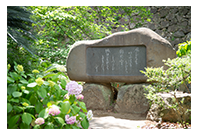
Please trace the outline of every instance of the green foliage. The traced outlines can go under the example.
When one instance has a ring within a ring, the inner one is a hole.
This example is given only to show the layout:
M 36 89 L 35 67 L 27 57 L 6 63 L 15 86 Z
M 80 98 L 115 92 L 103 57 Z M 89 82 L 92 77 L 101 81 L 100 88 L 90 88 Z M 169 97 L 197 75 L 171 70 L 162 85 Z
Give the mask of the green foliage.
M 184 113 L 185 115 L 187 111 L 180 106 L 180 103 L 183 103 L 183 100 L 179 102 L 177 100 L 176 96 L 176 92 L 181 84 L 183 84 L 185 85 L 188 92 L 190 92 L 187 86 L 187 82 L 189 84 L 191 84 L 191 53 L 187 53 L 187 54 L 181 57 L 178 57 L 174 59 L 163 60 L 164 64 L 169 67 L 168 68 L 167 70 L 164 70 L 163 67 L 155 68 L 148 68 L 144 69 L 147 71 L 140 71 L 143 73 L 148 77 L 147 81 L 152 82 L 152 85 L 146 86 L 144 86 L 145 88 L 148 92 L 146 95 L 146 99 L 147 97 L 151 102 L 159 105 L 162 107 L 166 106 L 163 99 L 157 94 L 166 92 L 172 94 L 173 96 L 173 104 L 165 108 L 171 108 L 176 110 L 179 115 L 179 117 L 182 117 L 182 121 L 181 122 L 185 121 L 184 118 Z
M 14 71 L 10 71 L 12 65 L 8 65 L 7 74 L 7 125 L 8 129 L 19 128 L 25 129 L 34 128 L 36 129 L 41 128 L 51 129 L 54 128 L 89 128 L 89 122 L 86 115 L 87 111 L 86 107 L 84 102 L 82 102 L 73 95 L 68 96 L 68 91 L 64 89 L 69 80 L 65 73 L 66 71 L 65 67 L 61 65 L 55 64 L 50 67 L 43 72 L 38 70 L 33 70 L 31 74 L 26 74 L 24 70 L 22 65 L 15 64 Z M 67 124 L 65 121 L 65 115 L 75 116 L 77 122 L 73 124 Z M 50 114 L 50 110 L 53 106 L 57 106 L 61 113 L 57 113 L 56 115 Z M 39 122 L 38 120 L 43 121 L 43 123 Z
M 178 47 L 178 51 L 176 53 L 178 56 L 179 57 L 186 55 L 191 53 L 191 41 L 186 41 L 188 42 L 180 43 Z
M 18 63 L 23 65 L 25 70 L 29 73 L 34 69 L 43 70 L 42 63 L 48 66 L 55 62 L 62 65 L 65 65 L 68 54 L 72 44 L 77 41 L 82 40 L 91 40 L 103 38 L 111 34 L 113 29 L 130 30 L 130 23 L 134 23 L 136 28 L 144 25 L 146 21 L 150 21 L 151 15 L 150 11 L 143 7 L 114 6 L 97 6 L 93 7 L 87 6 L 72 6 L 68 7 L 60 6 L 44 6 L 14 7 L 8 6 L 8 21 L 7 52 L 8 56 L 7 60 L 8 64 L 14 65 L 14 61 Z M 125 18 L 125 24 L 121 23 L 120 19 Z M 133 18 L 135 14 L 138 18 Z M 34 53 L 35 57 L 32 57 Z M 35 41 L 36 37 L 38 39 Z
M 149 22 L 151 16 L 150 11 L 148 11 L 143 7 L 132 7 L 110 6 L 112 7 L 104 6 L 91 7 L 87 6 L 73 6 L 69 7 L 59 6 L 33 6 L 29 7 L 33 14 L 32 19 L 34 19 L 37 23 L 33 25 L 35 33 L 38 33 L 38 41 L 36 45 L 38 51 L 38 55 L 48 60 L 53 63 L 54 62 L 64 65 L 70 49 L 70 45 L 77 41 L 84 40 L 91 40 L 104 38 L 106 36 L 110 35 L 113 28 L 117 28 L 121 27 L 125 30 L 130 30 L 129 23 L 133 22 L 136 24 L 135 28 L 142 26 L 145 22 L 144 21 L 148 19 Z M 121 24 L 118 20 L 127 15 L 130 19 L 125 24 Z M 137 20 L 133 20 L 133 15 L 136 14 L 141 18 L 137 18 Z M 139 24 L 135 22 L 140 21 Z
M 34 45 L 36 40 L 35 35 L 32 30 L 32 23 L 34 23 L 34 21 L 30 19 L 30 17 L 32 14 L 27 9 L 27 7 L 13 6 L 8 6 L 7 9 L 7 60 L 8 64 L 14 65 L 14 61 L 18 63 L 19 63 L 23 64 L 26 70 L 28 70 L 35 67 L 38 63 L 39 60 L 36 58 L 35 47 Z
M 22 46 L 23 47 L 29 52 L 33 55 L 33 53 L 31 49 L 30 42 L 34 42 L 35 38 L 35 37 L 30 31 L 30 30 L 32 26 L 33 21 L 29 18 L 31 14 L 26 8 L 27 7 L 12 6 L 8 6 L 7 9 L 7 34 L 10 39 L 14 42 L 17 43 L 18 46 Z

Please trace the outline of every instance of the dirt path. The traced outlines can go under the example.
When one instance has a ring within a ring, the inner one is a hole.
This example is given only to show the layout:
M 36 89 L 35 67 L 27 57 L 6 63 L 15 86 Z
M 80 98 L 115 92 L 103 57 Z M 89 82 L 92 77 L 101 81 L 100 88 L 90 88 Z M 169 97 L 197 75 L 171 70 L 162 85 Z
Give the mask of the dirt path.
M 146 115 L 135 114 L 121 113 L 116 113 L 111 110 L 106 111 L 96 110 L 92 112 L 94 116 L 93 118 L 90 122 L 90 128 L 93 129 L 183 129 L 180 125 L 176 123 L 166 122 L 161 122 L 159 125 L 159 123 L 154 121 L 146 120 Z M 187 129 L 191 129 L 191 124 L 189 124 Z
M 90 128 L 93 129 L 141 129 L 142 126 L 146 125 L 146 120 L 131 120 L 116 118 L 112 116 L 107 116 L 105 117 L 93 117 L 93 118 L 90 122 Z
M 94 116 L 93 118 L 90 122 L 90 128 L 93 129 L 142 129 L 140 128 L 148 123 L 150 123 L 151 122 L 145 119 L 147 117 L 144 115 L 131 114 L 123 113 L 116 113 L 109 111 L 104 111 L 96 110 L 92 112 Z

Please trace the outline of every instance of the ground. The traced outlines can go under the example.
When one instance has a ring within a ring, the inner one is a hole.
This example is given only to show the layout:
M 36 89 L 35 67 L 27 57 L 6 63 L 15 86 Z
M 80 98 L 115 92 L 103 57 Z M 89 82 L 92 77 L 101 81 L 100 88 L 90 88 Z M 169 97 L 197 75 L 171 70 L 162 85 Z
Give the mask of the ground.
M 146 115 L 141 115 L 125 113 L 117 113 L 110 109 L 110 110 L 103 111 L 101 110 L 93 110 L 93 118 L 90 122 L 90 128 L 93 129 L 182 129 L 179 124 L 175 123 L 167 122 L 161 122 L 161 123 L 153 121 L 147 120 L 146 119 Z M 187 128 L 191 128 L 191 125 L 187 125 L 190 126 Z

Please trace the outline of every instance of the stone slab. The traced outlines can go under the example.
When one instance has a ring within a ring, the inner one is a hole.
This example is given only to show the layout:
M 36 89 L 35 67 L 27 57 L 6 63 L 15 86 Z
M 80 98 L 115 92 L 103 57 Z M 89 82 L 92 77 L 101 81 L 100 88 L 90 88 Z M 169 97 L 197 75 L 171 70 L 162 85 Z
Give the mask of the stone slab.
M 162 61 L 164 59 L 170 58 L 171 59 L 176 57 L 175 51 L 169 42 L 153 31 L 147 28 L 139 28 L 130 31 L 122 32 L 118 32 L 108 36 L 102 39 L 97 40 L 81 41 L 75 43 L 69 53 L 67 61 L 67 73 L 70 79 L 78 81 L 106 83 L 115 82 L 135 83 L 146 82 L 147 78 L 138 71 L 142 70 L 146 67 L 159 67 L 164 65 Z

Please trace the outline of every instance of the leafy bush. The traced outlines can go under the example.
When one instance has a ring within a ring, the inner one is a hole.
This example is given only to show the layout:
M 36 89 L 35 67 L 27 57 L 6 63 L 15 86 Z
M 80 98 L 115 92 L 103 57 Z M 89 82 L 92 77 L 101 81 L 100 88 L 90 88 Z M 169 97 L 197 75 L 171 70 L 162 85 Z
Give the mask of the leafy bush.
M 96 6 L 92 7 L 88 6 L 68 6 L 70 7 L 62 6 L 32 6 L 28 7 L 33 14 L 32 19 L 38 23 L 33 24 L 35 34 L 38 33 L 36 46 L 38 50 L 38 55 L 46 59 L 52 63 L 56 62 L 62 65 L 65 65 L 65 61 L 68 55 L 68 51 L 70 50 L 70 46 L 77 41 L 84 40 L 91 40 L 104 38 L 106 36 L 110 35 L 113 28 L 117 28 L 121 27 L 125 30 L 130 30 L 129 24 L 133 22 L 136 24 L 135 28 L 143 26 L 146 20 L 151 17 L 150 11 L 143 7 L 111 6 L 112 7 L 106 6 Z M 128 20 L 127 18 L 125 24 L 121 24 L 118 20 L 125 16 L 131 18 Z M 137 14 L 140 18 L 133 20 L 133 14 Z
M 186 41 L 188 42 L 181 43 L 179 44 L 178 51 L 176 53 L 178 56 L 179 57 L 186 55 L 191 53 L 191 41 Z
M 7 126 L 10 130 L 10 128 L 43 128 L 47 129 L 58 128 L 64 128 L 68 129 L 73 128 L 73 129 L 82 128 L 87 129 L 89 126 L 89 122 L 92 118 L 92 111 L 87 111 L 85 103 L 80 100 L 83 99 L 83 95 L 80 94 L 83 88 L 76 81 L 70 81 L 68 84 L 69 78 L 63 73 L 67 71 L 64 66 L 55 64 L 53 65 L 43 72 L 37 70 L 33 70 L 31 74 L 26 74 L 24 70 L 22 65 L 17 65 L 15 62 L 14 70 L 16 71 L 11 72 L 8 70 L 12 67 L 8 63 L 7 72 Z
M 180 47 L 179 50 L 181 50 L 176 53 L 179 55 L 181 51 L 182 52 L 180 56 L 182 56 L 172 59 L 172 61 L 169 57 L 168 60 L 163 60 L 164 64 L 169 67 L 168 68 L 167 70 L 164 70 L 163 67 L 155 68 L 148 68 L 144 69 L 147 71 L 140 71 L 143 73 L 148 77 L 147 81 L 152 82 L 153 82 L 152 85 L 146 86 L 143 87 L 148 91 L 148 94 L 146 94 L 146 98 L 148 98 L 151 102 L 151 104 L 155 103 L 156 104 L 163 107 L 165 106 L 163 99 L 157 94 L 160 93 L 164 93 L 164 92 L 172 94 L 174 96 L 173 103 L 173 104 L 166 108 L 171 108 L 175 110 L 179 115 L 179 117 L 182 117 L 181 120 L 182 125 L 185 120 L 184 121 L 184 116 L 187 112 L 187 110 L 182 108 L 180 104 L 184 102 L 182 101 L 178 102 L 176 96 L 176 92 L 181 84 L 185 84 L 184 85 L 189 93 L 190 91 L 188 87 L 187 88 L 187 83 L 191 85 L 191 53 L 189 49 L 188 51 L 189 46 L 191 46 L 191 41 L 186 43 L 188 44 L 186 46 L 183 42 Z M 186 52 L 185 50 L 181 49 L 186 49 Z

